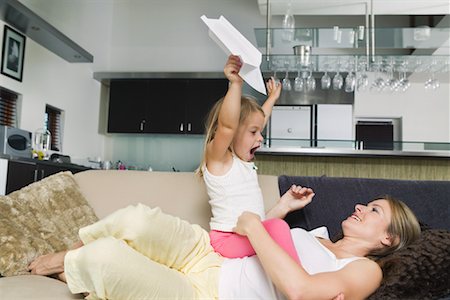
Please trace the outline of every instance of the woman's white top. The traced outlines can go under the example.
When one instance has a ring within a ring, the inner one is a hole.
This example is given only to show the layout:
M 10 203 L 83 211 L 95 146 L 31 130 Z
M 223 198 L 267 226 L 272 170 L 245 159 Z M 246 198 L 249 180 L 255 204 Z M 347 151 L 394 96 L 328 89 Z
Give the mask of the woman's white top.
M 233 155 L 233 162 L 229 171 L 225 174 L 220 176 L 216 176 L 210 173 L 204 165 L 202 169 L 204 181 L 205 181 L 207 192 L 210 198 L 209 202 L 212 209 L 212 217 L 210 221 L 210 226 L 211 230 L 215 230 L 227 232 L 232 232 L 237 222 L 237 220 L 243 211 L 249 211 L 258 214 L 263 219 L 265 219 L 265 214 L 263 198 L 259 184 L 255 166 L 253 162 L 246 162 Z
M 219 292 L 219 299 L 262 299 L 266 300 L 273 299 L 286 299 L 275 287 L 264 271 L 259 261 L 257 256 L 240 258 L 225 259 L 220 271 Z M 291 229 L 294 244 L 302 265 L 309 274 L 313 274 L 323 272 L 337 271 L 352 261 L 359 259 L 363 259 L 363 257 L 355 257 L 339 259 L 316 238 L 319 237 L 329 239 L 327 227 L 321 227 L 314 230 L 309 231 L 299 228 Z

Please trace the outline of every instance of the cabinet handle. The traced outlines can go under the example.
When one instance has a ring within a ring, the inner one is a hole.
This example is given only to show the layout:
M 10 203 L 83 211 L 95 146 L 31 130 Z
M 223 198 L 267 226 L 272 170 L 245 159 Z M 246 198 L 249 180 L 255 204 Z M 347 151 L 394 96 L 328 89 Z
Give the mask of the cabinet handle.
M 145 120 L 142 120 L 140 124 L 140 131 L 143 131 L 144 129 L 145 124 Z
M 180 131 L 183 132 L 184 130 L 184 123 L 181 123 L 180 126 Z
M 34 182 L 38 181 L 38 171 L 36 168 L 34 171 Z
M 45 176 L 45 171 L 43 168 L 41 171 L 41 178 L 39 179 L 43 179 Z
M 188 132 L 192 131 L 191 130 L 191 123 L 188 123 Z

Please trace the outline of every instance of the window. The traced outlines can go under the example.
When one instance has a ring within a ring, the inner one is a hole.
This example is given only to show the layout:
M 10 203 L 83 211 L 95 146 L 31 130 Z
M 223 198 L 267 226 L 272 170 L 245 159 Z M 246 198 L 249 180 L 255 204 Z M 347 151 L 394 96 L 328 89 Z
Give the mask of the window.
M 17 116 L 16 118 L 17 110 L 17 101 L 18 95 L 14 93 L 4 89 L 0 89 L 0 125 L 4 125 L 12 127 L 17 127 Z
M 45 125 L 46 129 L 50 132 L 51 136 L 50 150 L 57 151 L 61 151 L 62 141 L 62 128 L 61 124 L 62 110 L 46 104 L 45 121 Z

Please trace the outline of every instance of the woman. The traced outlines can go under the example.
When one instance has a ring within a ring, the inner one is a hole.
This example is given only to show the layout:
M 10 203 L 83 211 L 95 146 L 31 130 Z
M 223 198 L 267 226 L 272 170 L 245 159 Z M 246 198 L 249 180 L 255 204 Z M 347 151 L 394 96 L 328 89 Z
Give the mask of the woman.
M 79 234 L 84 246 L 75 250 L 42 256 L 31 263 L 29 268 L 33 274 L 47 275 L 56 274 L 68 283 L 69 289 L 74 293 L 89 292 L 89 299 L 165 299 L 184 298 L 188 299 L 211 298 L 234 299 L 238 298 L 269 299 L 279 299 L 282 295 L 290 299 L 331 299 L 338 295 L 345 295 L 345 299 L 363 299 L 375 291 L 382 279 L 381 269 L 374 261 L 364 257 L 389 253 L 412 242 L 420 234 L 420 227 L 414 215 L 406 205 L 399 201 L 386 197 L 371 202 L 367 205 L 356 205 L 355 210 L 342 224 L 343 238 L 333 243 L 323 233 L 316 237 L 316 232 L 307 232 L 301 229 L 292 229 L 292 236 L 302 264 L 298 264 L 272 240 L 265 230 L 257 215 L 247 212 L 240 216 L 235 231 L 249 239 L 258 256 L 239 259 L 226 259 L 215 253 L 209 243 L 208 233 L 200 227 L 162 213 L 158 208 L 152 209 L 143 205 L 131 206 L 117 211 L 101 221 L 81 229 Z M 304 194 L 301 199 L 282 197 L 267 215 L 273 218 L 282 218 L 289 212 L 310 202 L 315 193 L 309 188 L 300 188 L 299 193 Z

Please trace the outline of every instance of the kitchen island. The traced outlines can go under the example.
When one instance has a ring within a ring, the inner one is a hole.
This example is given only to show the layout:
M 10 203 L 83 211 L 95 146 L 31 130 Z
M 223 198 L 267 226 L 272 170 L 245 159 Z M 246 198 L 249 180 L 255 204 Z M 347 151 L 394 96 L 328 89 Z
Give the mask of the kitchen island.
M 335 148 L 293 147 L 274 146 L 270 147 L 263 147 L 258 150 L 255 162 L 258 168 L 258 173 L 272 175 L 319 176 L 371 178 L 402 179 L 433 180 L 450 180 L 450 151 L 440 150 L 407 151 L 401 150 L 362 150 L 347 148 Z

